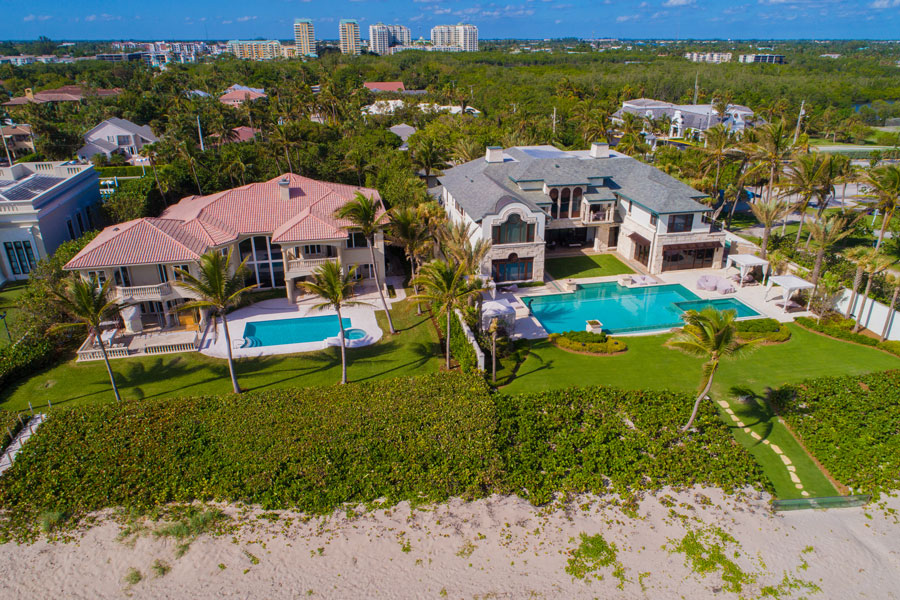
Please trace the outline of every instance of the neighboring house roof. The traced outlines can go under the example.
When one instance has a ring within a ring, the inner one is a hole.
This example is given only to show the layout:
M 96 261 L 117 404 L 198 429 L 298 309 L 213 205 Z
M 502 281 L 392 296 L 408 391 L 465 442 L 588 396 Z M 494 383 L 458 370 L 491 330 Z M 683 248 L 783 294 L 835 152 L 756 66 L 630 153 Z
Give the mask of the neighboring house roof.
M 97 154 L 104 154 L 108 155 L 117 151 L 119 146 L 104 139 L 96 139 L 90 142 L 89 142 L 79 149 L 76 154 L 78 157 L 89 158 Z
M 190 90 L 186 92 L 186 95 L 190 97 L 210 97 L 210 93 L 200 90 Z
M 223 140 L 221 144 L 230 143 L 240 143 L 254 140 L 259 131 L 258 129 L 246 126 L 239 126 L 232 129 L 233 135 L 230 139 Z M 213 143 L 218 143 L 219 134 L 213 134 L 208 137 L 216 141 Z
M 134 123 L 124 119 L 113 117 L 102 122 L 87 132 L 84 136 L 85 141 L 89 142 L 95 142 L 99 139 L 105 140 L 105 136 L 94 138 L 97 134 L 109 126 L 117 128 L 133 135 L 136 135 L 144 139 L 146 143 L 154 143 L 159 141 L 149 126 L 139 126 Z
M 157 219 L 144 218 L 106 228 L 66 265 L 67 270 L 196 260 L 209 248 L 232 242 L 245 235 L 272 234 L 274 243 L 284 243 L 344 239 L 349 221 L 333 216 L 336 210 L 354 198 L 356 191 L 380 200 L 377 190 L 340 184 L 323 182 L 292 174 L 286 174 L 265 182 L 252 184 L 205 196 L 191 196 L 170 207 Z M 285 179 L 289 182 L 287 199 L 283 195 L 283 187 L 278 183 Z
M 22 125 L 8 126 L 0 126 L 0 134 L 5 136 L 22 135 L 30 135 L 32 132 L 31 126 L 26 124 L 20 124 Z
M 399 137 L 400 137 L 403 142 L 407 141 L 409 137 L 417 131 L 415 127 L 402 123 L 389 128 L 390 131 Z
M 238 84 L 234 84 L 225 90 L 225 93 L 236 91 L 252 92 L 258 94 L 265 96 L 265 90 L 262 88 L 255 88 L 242 85 Z
M 364 82 L 363 85 L 372 92 L 401 92 L 405 91 L 404 84 L 400 81 L 391 81 L 389 82 Z
M 614 119 L 621 120 L 624 113 L 630 113 L 643 118 L 649 114 L 652 118 L 657 119 L 665 115 L 672 119 L 679 115 L 683 118 L 683 127 L 700 130 L 705 130 L 709 127 L 722 123 L 731 130 L 741 129 L 748 122 L 753 121 L 754 113 L 752 109 L 742 105 L 730 104 L 724 118 L 715 110 L 711 104 L 681 105 L 645 98 L 639 98 L 624 102 L 621 108 L 612 115 Z
M 241 103 L 245 101 L 254 101 L 261 98 L 267 98 L 266 94 L 255 91 L 241 90 L 232 90 L 234 91 L 229 91 L 219 97 L 219 101 L 225 103 Z
M 613 198 L 619 196 L 629 199 L 658 214 L 705 211 L 710 209 L 696 201 L 706 195 L 651 166 L 613 151 L 608 158 L 592 158 L 588 151 L 563 151 L 551 146 L 511 147 L 503 152 L 503 162 L 488 163 L 483 157 L 447 170 L 438 180 L 471 218 L 477 221 L 490 214 L 495 214 L 511 200 L 521 202 L 533 210 L 539 210 L 539 205 L 548 202 L 543 190 L 523 191 L 517 182 L 542 182 L 549 186 L 580 186 L 585 189 L 584 194 L 591 199 Z
M 404 106 L 404 100 L 395 99 L 393 100 L 380 100 L 361 109 L 363 114 L 381 115 L 392 114 L 397 110 Z M 462 106 L 458 105 L 439 105 L 431 103 L 419 103 L 417 106 L 422 112 L 435 114 L 436 113 L 447 112 L 454 115 L 462 113 Z M 478 116 L 482 112 L 471 106 L 467 106 L 465 109 L 466 114 Z
M 71 85 L 55 89 L 36 92 L 29 96 L 16 97 L 7 102 L 3 103 L 4 106 L 13 106 L 31 103 L 62 102 L 74 102 L 81 101 L 87 96 L 103 97 L 114 96 L 120 94 L 122 90 L 118 88 L 106 89 L 99 88 L 86 91 L 81 86 Z

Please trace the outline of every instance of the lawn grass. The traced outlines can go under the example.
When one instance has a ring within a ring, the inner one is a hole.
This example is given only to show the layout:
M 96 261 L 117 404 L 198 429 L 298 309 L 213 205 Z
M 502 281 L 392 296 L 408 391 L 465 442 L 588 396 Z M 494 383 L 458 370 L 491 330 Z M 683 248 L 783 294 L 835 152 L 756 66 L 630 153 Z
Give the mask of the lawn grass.
M 10 330 L 14 330 L 20 311 L 18 307 L 18 298 L 25 292 L 27 281 L 20 281 L 18 282 L 8 282 L 0 288 L 0 314 L 6 313 L 6 324 Z M 0 347 L 7 345 L 10 339 L 6 332 L 6 327 L 0 323 Z
M 426 315 L 416 316 L 412 303 L 402 302 L 394 305 L 392 315 L 398 334 L 390 337 L 383 310 L 375 313 L 385 336 L 375 345 L 347 351 L 349 381 L 354 382 L 429 373 L 438 370 L 441 363 L 441 352 L 434 328 Z M 226 361 L 194 353 L 174 354 L 111 360 L 123 400 L 179 396 L 225 394 L 231 391 Z M 0 408 L 11 411 L 27 410 L 29 400 L 35 409 L 46 407 L 49 399 L 54 407 L 114 401 L 103 361 L 77 363 L 71 360 L 43 371 L 0 392 Z M 243 389 L 257 391 L 267 389 L 329 385 L 339 382 L 341 366 L 338 347 L 307 353 L 235 360 L 237 375 Z
M 884 352 L 824 337 L 790 324 L 792 339 L 784 344 L 760 347 L 751 355 L 739 361 L 723 363 L 711 392 L 713 400 L 726 399 L 734 411 L 752 430 L 779 447 L 791 458 L 799 476 L 810 496 L 835 495 L 836 491 L 778 420 L 774 419 L 765 401 L 766 390 L 809 378 L 830 375 L 857 374 L 900 367 L 900 360 Z M 620 355 L 597 357 L 568 353 L 556 348 L 546 341 L 537 342 L 517 372 L 516 377 L 503 391 L 510 394 L 566 387 L 576 382 L 580 385 L 600 384 L 636 389 L 663 389 L 696 391 L 699 385 L 701 360 L 664 347 L 668 334 L 628 337 L 629 351 Z M 723 412 L 723 419 L 732 428 L 736 438 L 760 463 L 782 498 L 800 497 L 782 463 L 769 448 L 734 426 Z
M 634 271 L 612 254 L 596 254 L 594 255 L 584 255 L 568 257 L 550 258 L 545 260 L 545 270 L 556 279 L 575 278 L 582 278 L 628 274 L 634 273 Z

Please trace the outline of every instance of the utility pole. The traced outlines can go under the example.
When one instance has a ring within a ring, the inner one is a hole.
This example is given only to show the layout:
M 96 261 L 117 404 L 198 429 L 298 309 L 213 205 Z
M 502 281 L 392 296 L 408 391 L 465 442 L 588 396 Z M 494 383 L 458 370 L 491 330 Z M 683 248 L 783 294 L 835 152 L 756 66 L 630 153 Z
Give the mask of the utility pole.
M 198 114 L 197 119 L 198 133 L 199 137 L 201 152 L 205 151 L 205 147 L 204 146 L 202 130 L 200 120 Z
M 797 123 L 793 139 L 793 145 L 796 145 L 798 138 L 802 120 L 804 113 L 805 100 L 801 100 L 801 106 L 799 111 Z
M 698 101 L 698 97 L 699 89 L 698 85 L 699 81 L 699 71 L 698 69 L 695 79 L 694 95 L 693 100 L 693 104 L 696 105 Z
M 552 122 L 552 126 L 553 136 L 555 139 L 556 135 L 556 121 L 557 110 L 555 106 L 554 105 L 553 111 Z
M 0 123 L 0 138 L 2 138 L 4 148 L 8 162 L 9 166 L 12 167 L 13 163 L 10 154 L 5 135 L 2 131 L 3 127 Z

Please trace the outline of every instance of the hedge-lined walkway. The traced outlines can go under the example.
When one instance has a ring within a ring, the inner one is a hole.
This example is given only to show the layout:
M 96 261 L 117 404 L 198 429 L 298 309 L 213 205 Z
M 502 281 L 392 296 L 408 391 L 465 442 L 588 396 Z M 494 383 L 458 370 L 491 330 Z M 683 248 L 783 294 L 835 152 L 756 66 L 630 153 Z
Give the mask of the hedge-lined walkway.
M 723 363 L 711 393 L 719 408 L 724 421 L 730 425 L 736 438 L 757 459 L 772 481 L 780 498 L 799 498 L 804 490 L 812 497 L 836 495 L 837 491 L 784 426 L 772 413 L 765 400 L 767 391 L 785 384 L 827 375 L 858 374 L 900 367 L 900 359 L 877 350 L 824 337 L 790 323 L 791 340 L 786 343 L 760 347 L 751 355 L 739 361 Z M 509 393 L 529 392 L 566 387 L 575 383 L 579 385 L 607 385 L 638 389 L 665 389 L 693 391 L 699 387 L 701 360 L 664 347 L 666 335 L 627 337 L 629 351 L 620 355 L 596 357 L 567 353 L 544 341 L 536 343 L 511 382 L 503 391 Z M 719 401 L 725 401 L 742 426 L 725 411 Z M 781 453 L 773 452 L 773 444 Z M 781 456 L 791 460 L 788 465 Z

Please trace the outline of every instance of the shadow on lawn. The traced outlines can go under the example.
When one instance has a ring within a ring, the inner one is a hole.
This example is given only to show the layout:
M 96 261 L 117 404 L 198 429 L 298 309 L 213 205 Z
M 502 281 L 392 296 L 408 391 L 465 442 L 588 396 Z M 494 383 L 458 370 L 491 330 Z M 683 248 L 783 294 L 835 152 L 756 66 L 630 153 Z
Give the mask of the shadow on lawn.
M 735 413 L 743 420 L 746 427 L 763 426 L 763 431 L 757 431 L 761 436 L 763 440 L 768 439 L 774 428 L 773 419 L 776 418 L 767 401 L 767 396 L 770 390 L 766 389 L 765 395 L 761 395 L 749 388 L 741 386 L 732 386 L 729 390 L 729 394 L 734 400 L 736 407 Z M 737 429 L 738 427 L 732 424 L 732 428 Z M 757 440 L 756 445 L 762 442 Z

